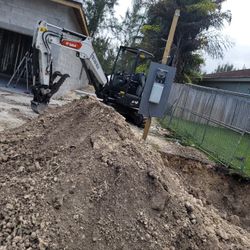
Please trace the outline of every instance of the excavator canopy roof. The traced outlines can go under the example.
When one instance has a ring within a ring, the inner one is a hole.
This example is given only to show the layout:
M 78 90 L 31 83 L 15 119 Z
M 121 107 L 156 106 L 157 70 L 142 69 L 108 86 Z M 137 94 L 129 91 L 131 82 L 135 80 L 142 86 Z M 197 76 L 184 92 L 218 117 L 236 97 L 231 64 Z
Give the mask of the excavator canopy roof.
M 120 49 L 124 50 L 128 50 L 126 51 L 136 54 L 143 54 L 148 58 L 154 58 L 154 55 L 151 53 L 145 50 L 138 48 L 129 47 L 125 46 L 120 46 Z

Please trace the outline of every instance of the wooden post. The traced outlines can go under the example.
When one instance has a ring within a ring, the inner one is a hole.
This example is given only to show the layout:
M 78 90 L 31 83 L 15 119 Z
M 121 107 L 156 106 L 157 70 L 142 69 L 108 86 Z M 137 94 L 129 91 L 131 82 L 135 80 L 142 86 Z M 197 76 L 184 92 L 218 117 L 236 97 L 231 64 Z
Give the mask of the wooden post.
M 180 15 L 180 11 L 178 8 L 175 12 L 172 23 L 168 38 L 167 40 L 165 49 L 164 54 L 162 60 L 162 64 L 167 64 L 167 61 L 169 56 L 173 41 L 177 25 Z
M 148 117 L 144 128 L 143 137 L 142 136 L 143 140 L 146 140 L 150 129 L 151 123 L 152 118 L 150 116 L 149 119 Z
M 175 12 L 172 23 L 170 31 L 168 36 L 168 40 L 167 40 L 165 49 L 164 54 L 162 60 L 162 64 L 167 64 L 167 61 L 169 56 L 173 41 L 177 25 L 179 17 L 180 17 L 180 11 L 178 8 Z M 152 118 L 150 117 L 148 117 L 146 122 L 143 134 L 143 139 L 146 140 L 150 129 Z

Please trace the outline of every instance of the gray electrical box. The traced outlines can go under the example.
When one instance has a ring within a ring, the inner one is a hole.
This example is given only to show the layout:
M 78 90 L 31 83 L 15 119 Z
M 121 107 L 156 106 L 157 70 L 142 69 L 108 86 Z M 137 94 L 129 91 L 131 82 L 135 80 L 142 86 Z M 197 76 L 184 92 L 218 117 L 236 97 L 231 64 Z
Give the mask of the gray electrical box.
M 146 85 L 145 85 L 141 100 L 139 109 L 139 113 L 144 115 L 146 117 L 159 117 L 159 118 L 163 117 L 167 109 L 168 99 L 172 85 L 176 72 L 176 68 L 165 65 L 152 62 L 150 66 L 149 72 L 147 78 Z

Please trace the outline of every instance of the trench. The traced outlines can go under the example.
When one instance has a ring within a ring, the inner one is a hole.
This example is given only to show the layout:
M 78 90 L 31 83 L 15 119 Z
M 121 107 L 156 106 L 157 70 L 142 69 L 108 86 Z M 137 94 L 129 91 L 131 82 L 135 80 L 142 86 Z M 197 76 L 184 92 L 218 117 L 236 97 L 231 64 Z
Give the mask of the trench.
M 223 170 L 222 166 L 212 166 L 197 161 L 191 160 L 178 156 L 162 154 L 163 159 L 166 167 L 175 174 L 177 173 L 184 185 L 187 192 L 196 198 L 202 200 L 203 204 L 208 208 L 212 206 L 218 210 L 218 214 L 224 219 L 238 226 L 250 231 L 250 201 L 249 194 L 250 182 L 236 177 L 230 174 L 227 170 Z

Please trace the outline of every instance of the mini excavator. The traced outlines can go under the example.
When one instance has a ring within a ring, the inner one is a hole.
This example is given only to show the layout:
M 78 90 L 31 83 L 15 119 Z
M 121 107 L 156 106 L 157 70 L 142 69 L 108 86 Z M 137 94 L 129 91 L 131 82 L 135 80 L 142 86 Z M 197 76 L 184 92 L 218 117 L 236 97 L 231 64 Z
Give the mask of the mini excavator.
M 32 88 L 33 98 L 31 105 L 32 110 L 37 113 L 43 113 L 52 97 L 69 76 L 69 74 L 57 71 L 53 72 L 53 64 L 52 45 L 56 45 L 60 47 L 66 48 L 76 52 L 76 56 L 80 59 L 89 79 L 89 83 L 93 85 L 97 97 L 103 100 L 103 102 L 114 107 L 120 113 L 135 124 L 139 126 L 143 125 L 144 117 L 138 113 L 141 97 L 145 83 L 145 69 L 148 67 L 153 56 L 152 54 L 142 49 L 121 46 L 115 61 L 111 75 L 108 80 L 97 57 L 92 45 L 92 38 L 67 29 L 61 28 L 40 20 L 35 30 L 33 38 L 33 57 L 32 61 L 33 67 L 33 84 Z

